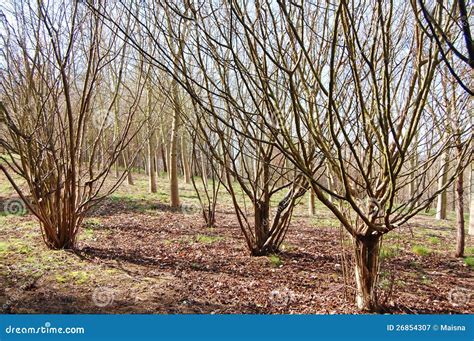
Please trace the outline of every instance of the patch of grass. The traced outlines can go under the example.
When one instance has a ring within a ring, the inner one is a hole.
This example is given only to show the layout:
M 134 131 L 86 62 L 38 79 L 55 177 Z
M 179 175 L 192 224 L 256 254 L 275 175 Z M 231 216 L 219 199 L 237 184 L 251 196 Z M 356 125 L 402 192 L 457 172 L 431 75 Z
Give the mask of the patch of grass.
M 90 275 L 87 272 L 83 271 L 71 271 L 71 272 L 64 274 L 59 274 L 55 276 L 56 281 L 59 283 L 73 283 L 79 285 L 87 283 L 90 279 Z
M 55 278 L 56 282 L 61 283 L 65 283 L 67 282 L 67 278 L 65 276 L 61 275 L 56 275 Z
M 20 245 L 16 248 L 16 252 L 23 254 L 30 254 L 32 250 L 28 245 L 26 245 L 22 244 L 24 245 Z
M 81 271 L 72 271 L 69 273 L 69 277 L 77 284 L 83 284 L 87 282 L 90 278 L 89 274 L 87 272 Z
M 195 242 L 200 243 L 206 244 L 210 244 L 214 243 L 223 239 L 224 238 L 219 236 L 215 236 L 205 235 L 200 234 L 196 236 L 195 241 Z
M 439 238 L 435 237 L 431 237 L 427 240 L 432 244 L 437 245 L 439 245 L 441 241 L 440 240 Z
M 279 267 L 283 265 L 283 263 L 279 256 L 274 254 L 272 254 L 268 256 L 268 260 L 269 260 L 271 265 L 274 267 Z
M 8 244 L 5 242 L 1 242 L 0 240 L 0 255 L 2 255 L 6 253 L 8 249 Z
M 474 257 L 474 247 L 466 247 L 465 250 L 465 254 L 468 255 L 473 255 Z
M 26 244 L 22 240 L 18 239 L 11 239 L 5 242 L 1 242 L 0 247 L 0 253 L 2 254 L 13 253 L 27 255 L 31 254 L 33 248 Z
M 88 218 L 84 220 L 83 225 L 85 229 L 91 228 L 94 229 L 100 228 L 102 225 L 100 219 L 96 218 Z
M 284 251 L 292 251 L 296 249 L 296 247 L 287 243 L 282 243 L 280 247 L 281 250 Z
M 395 275 L 394 277 L 391 272 L 387 271 L 381 271 L 379 275 L 379 280 L 378 285 L 381 289 L 386 290 L 387 290 L 394 286 L 402 287 L 405 285 L 404 282 L 399 280 L 395 279 Z
M 465 264 L 469 266 L 474 269 L 474 257 L 468 257 L 464 258 L 464 260 Z
M 427 256 L 431 254 L 432 252 L 433 251 L 429 248 L 421 245 L 414 245 L 412 249 L 412 252 L 417 255 L 420 256 Z
M 340 223 L 338 219 L 333 219 L 327 218 L 325 219 L 314 219 L 312 222 L 313 225 L 317 227 L 325 227 L 338 228 L 340 225 Z
M 401 249 L 400 245 L 396 244 L 392 244 L 394 245 L 385 245 L 381 248 L 379 257 L 381 261 L 392 258 L 397 257 L 400 253 Z

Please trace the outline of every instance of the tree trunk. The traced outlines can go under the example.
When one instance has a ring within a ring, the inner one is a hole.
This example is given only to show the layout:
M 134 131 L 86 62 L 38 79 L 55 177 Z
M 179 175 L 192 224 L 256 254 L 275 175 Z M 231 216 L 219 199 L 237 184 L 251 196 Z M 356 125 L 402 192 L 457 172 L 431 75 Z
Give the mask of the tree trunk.
M 437 201 L 437 205 L 436 220 L 442 220 L 446 219 L 447 215 L 447 193 L 444 189 L 438 196 Z M 447 155 L 445 151 L 441 157 L 440 164 L 441 169 L 440 170 L 440 175 L 438 179 L 438 190 L 441 190 L 446 183 L 447 179 L 447 174 L 448 166 Z
M 149 181 L 149 193 L 157 193 L 157 186 L 155 168 L 154 170 L 155 164 L 154 156 L 155 154 L 155 136 L 152 125 L 152 100 L 153 98 L 152 93 L 152 89 L 150 85 L 148 85 L 147 90 L 147 131 L 148 135 L 147 148 L 147 163 L 146 168 L 148 173 Z
M 469 218 L 469 235 L 474 236 L 474 162 L 472 165 L 471 163 L 470 182 L 470 199 Z
M 313 190 L 311 188 L 308 192 L 308 213 L 310 216 L 314 216 L 315 214 L 315 194 Z
M 183 164 L 183 168 L 185 183 L 190 185 L 191 181 L 191 173 L 189 160 L 188 156 L 186 152 L 186 140 L 184 134 L 181 137 L 181 156 Z
M 157 148 L 155 148 L 155 169 L 156 177 L 159 178 L 160 176 L 160 150 L 157 146 Z
M 376 293 L 376 288 L 378 273 L 378 263 L 380 247 L 381 237 L 376 235 L 371 235 L 369 236 L 353 238 L 355 250 L 355 266 L 356 296 L 356 304 L 359 309 L 365 311 L 375 311 L 378 307 Z
M 205 157 L 205 153 L 201 153 L 201 167 L 203 183 L 204 183 L 206 187 L 208 184 L 208 180 L 207 165 L 206 161 L 207 161 Z
M 156 193 L 157 191 L 156 173 L 154 168 L 155 166 L 155 162 L 154 158 L 155 152 L 154 137 L 155 136 L 151 135 L 148 140 L 147 146 L 148 158 L 148 165 L 149 187 L 149 192 L 152 193 Z
M 130 185 L 134 185 L 133 179 L 131 171 L 131 167 L 128 162 L 128 150 L 124 150 L 126 151 L 122 152 L 122 157 L 125 168 L 125 170 L 127 173 L 127 183 Z
M 173 81 L 173 92 L 174 104 L 174 113 L 172 123 L 171 137 L 170 154 L 170 161 L 169 165 L 170 171 L 170 185 L 171 207 L 176 208 L 180 206 L 179 194 L 178 181 L 178 138 L 179 116 L 179 100 L 177 84 Z
M 166 153 L 164 144 L 162 143 L 160 147 L 161 157 L 162 158 L 163 170 L 166 173 L 168 173 L 167 162 L 167 153 Z
M 465 236 L 464 227 L 465 223 L 464 218 L 464 207 L 463 196 L 464 192 L 463 185 L 464 181 L 463 180 L 463 174 L 461 173 L 458 177 L 456 181 L 456 211 L 457 225 L 456 252 L 455 257 L 464 257 Z
M 265 244 L 267 241 L 269 234 L 270 223 L 269 218 L 269 202 L 265 202 L 264 200 L 258 200 L 254 205 L 255 219 L 254 217 L 255 231 L 255 246 L 253 251 L 252 249 L 252 255 L 257 256 L 267 255 L 268 254 L 277 251 L 270 248 L 264 248 Z

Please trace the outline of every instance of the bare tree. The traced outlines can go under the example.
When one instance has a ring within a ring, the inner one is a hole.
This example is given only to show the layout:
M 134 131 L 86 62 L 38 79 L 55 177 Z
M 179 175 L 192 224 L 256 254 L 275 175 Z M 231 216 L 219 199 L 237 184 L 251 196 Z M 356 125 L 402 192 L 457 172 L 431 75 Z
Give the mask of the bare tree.
M 331 211 L 352 238 L 355 264 L 356 302 L 360 309 L 373 310 L 378 306 L 376 288 L 379 264 L 378 257 L 383 236 L 401 225 L 426 208 L 449 186 L 471 159 L 472 138 L 470 127 L 464 126 L 457 132 L 449 131 L 441 135 L 436 128 L 445 117 L 426 111 L 426 105 L 441 87 L 438 79 L 441 50 L 439 44 L 426 38 L 428 34 L 417 25 L 414 12 L 401 3 L 378 1 L 368 4 L 363 1 L 329 3 L 324 1 L 264 1 L 254 2 L 222 1 L 203 3 L 176 0 L 164 2 L 163 6 L 151 4 L 148 12 L 155 15 L 136 18 L 137 25 L 157 27 L 159 33 L 153 40 L 159 48 L 154 55 L 146 54 L 150 63 L 171 75 L 192 99 L 204 119 L 198 121 L 216 134 L 220 144 L 221 154 L 214 156 L 230 175 L 234 176 L 254 204 L 255 218 L 268 208 L 259 201 L 270 193 L 266 176 L 275 155 L 283 155 L 295 170 L 286 179 L 299 186 L 290 191 L 290 198 L 308 183 L 321 203 Z M 172 30 L 162 24 L 160 13 L 173 13 L 175 24 Z M 161 41 L 174 41 L 173 46 L 183 46 L 179 59 L 170 48 L 165 48 Z M 120 27 L 120 21 L 98 8 L 102 16 Z M 433 191 L 436 181 L 447 173 L 444 185 Z M 413 182 L 411 197 L 407 199 L 402 193 Z M 446 169 L 435 167 L 446 154 Z M 418 161 L 414 167 L 406 166 L 409 159 Z M 133 46 L 144 53 L 140 45 L 130 40 Z M 234 204 L 239 217 L 239 204 Z
M 2 156 L 0 167 L 29 209 L 39 219 L 44 242 L 52 249 L 70 248 L 74 246 L 79 228 L 86 213 L 106 195 L 115 189 L 125 177 L 126 171 L 111 183 L 105 181 L 116 161 L 140 127 L 131 129 L 142 88 L 141 74 L 136 76 L 134 87 L 125 90 L 121 76 L 124 69 L 120 69 L 111 94 L 104 96 L 100 90 L 106 79 L 108 65 L 114 60 L 124 58 L 123 50 L 125 42 L 118 40 L 99 18 L 78 2 L 40 3 L 22 2 L 11 2 L 7 8 L 10 12 L 8 18 L 15 17 L 14 22 L 2 17 L 2 64 L 7 67 L 1 70 L 0 113 L 2 129 L 7 134 L 0 136 L 0 143 L 7 152 L 7 157 Z M 120 112 L 120 128 L 113 132 L 112 116 L 119 93 L 123 97 Z
M 473 15 L 473 7 L 471 2 L 463 0 L 445 1 L 439 1 L 433 2 L 434 6 L 430 9 L 427 1 L 419 0 L 411 0 L 418 24 L 424 31 L 427 37 L 436 43 L 440 51 L 440 55 L 452 76 L 465 91 L 472 96 L 474 95 L 474 87 L 472 83 L 472 79 L 474 70 L 474 47 L 472 39 L 471 24 Z M 454 64 L 454 60 L 459 61 Z

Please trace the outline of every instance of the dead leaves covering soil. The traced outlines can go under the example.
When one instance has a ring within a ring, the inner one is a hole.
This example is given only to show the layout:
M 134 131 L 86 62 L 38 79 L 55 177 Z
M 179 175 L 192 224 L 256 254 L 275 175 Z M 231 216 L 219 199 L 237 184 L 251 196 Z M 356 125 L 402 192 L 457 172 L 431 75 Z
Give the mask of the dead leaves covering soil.
M 340 231 L 337 227 L 310 226 L 305 216 L 294 219 L 282 252 L 275 257 L 250 257 L 232 213 L 228 210 L 219 212 L 217 227 L 210 229 L 203 226 L 199 215 L 190 215 L 162 210 L 150 213 L 128 212 L 111 207 L 95 218 L 95 223 L 88 227 L 89 237 L 80 241 L 75 252 L 59 251 L 75 260 L 64 264 L 64 281 L 58 280 L 58 268 L 53 274 L 47 270 L 33 283 L 25 287 L 17 277 L 19 273 L 11 272 L 3 288 L 9 300 L 4 310 L 11 313 L 204 313 L 208 314 L 237 313 L 271 314 L 275 313 L 320 314 L 358 313 L 353 304 L 354 296 L 352 277 L 349 272 L 344 282 L 343 270 L 350 261 L 350 245 L 340 242 Z M 396 233 L 401 250 L 382 262 L 379 293 L 380 301 L 384 304 L 382 312 L 391 313 L 473 313 L 474 304 L 472 270 L 461 261 L 444 252 L 435 252 L 426 256 L 418 256 L 409 251 L 416 238 L 406 229 Z M 84 280 L 78 280 L 70 272 L 83 274 Z

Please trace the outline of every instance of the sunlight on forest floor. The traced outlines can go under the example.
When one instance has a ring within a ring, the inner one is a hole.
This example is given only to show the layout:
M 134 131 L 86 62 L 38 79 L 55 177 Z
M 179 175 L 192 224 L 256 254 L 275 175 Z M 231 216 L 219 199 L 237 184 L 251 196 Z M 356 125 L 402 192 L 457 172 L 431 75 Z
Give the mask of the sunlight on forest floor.
M 294 219 L 281 253 L 267 257 L 249 257 L 234 216 L 230 198 L 223 190 L 219 198 L 217 225 L 211 229 L 204 227 L 199 213 L 168 210 L 168 179 L 160 176 L 157 194 L 147 194 L 147 178 L 142 174 L 135 174 L 134 186 L 124 184 L 84 221 L 78 240 L 78 247 L 73 251 L 51 251 L 44 246 L 37 222 L 31 214 L 1 214 L 0 219 L 0 276 L 0 305 L 4 312 L 19 313 L 297 313 L 357 313 L 352 303 L 354 292 L 350 275 L 344 285 L 344 261 L 350 261 L 350 242 L 346 235 L 341 242 L 339 223 L 318 203 L 315 217 L 307 216 L 306 199 L 297 206 Z M 455 246 L 454 220 L 436 221 L 428 214 L 422 214 L 385 238 L 382 246 L 379 292 L 388 313 L 461 313 L 474 311 L 473 281 L 474 239 L 468 235 L 465 260 L 452 257 Z M 198 204 L 192 185 L 180 184 L 180 194 L 183 204 Z M 4 177 L 0 177 L 0 200 L 4 204 L 16 196 Z M 466 297 L 463 302 L 453 302 L 453 289 Z

